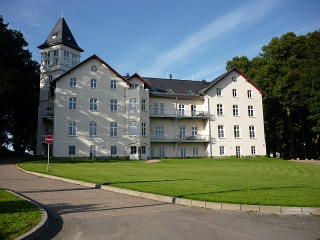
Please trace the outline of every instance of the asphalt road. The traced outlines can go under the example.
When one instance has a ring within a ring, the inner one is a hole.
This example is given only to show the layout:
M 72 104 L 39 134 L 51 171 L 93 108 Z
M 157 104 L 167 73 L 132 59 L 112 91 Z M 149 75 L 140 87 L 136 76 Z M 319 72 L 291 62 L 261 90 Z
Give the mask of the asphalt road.
M 216 211 L 205 209 L 187 207 L 134 197 L 97 189 L 93 189 L 59 181 L 39 177 L 25 173 L 15 168 L 14 161 L 2 161 L 0 163 L 0 187 L 7 188 L 21 194 L 38 202 L 48 211 L 50 222 L 48 230 L 39 239 L 88 239 L 92 240 L 97 239 L 164 239 L 169 240 L 174 239 L 189 240 L 201 239 L 224 240 L 268 240 L 320 240 L 320 217 L 306 216 L 273 215 L 228 211 Z

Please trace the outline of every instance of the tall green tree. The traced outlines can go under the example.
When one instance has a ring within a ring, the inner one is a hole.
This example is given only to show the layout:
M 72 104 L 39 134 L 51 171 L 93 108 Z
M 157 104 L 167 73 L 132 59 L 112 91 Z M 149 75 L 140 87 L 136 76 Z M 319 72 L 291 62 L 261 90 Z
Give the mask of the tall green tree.
M 26 48 L 28 45 L 20 31 L 9 29 L 2 16 L 0 16 L 0 144 L 11 144 L 15 151 L 35 151 L 35 146 L 37 119 L 38 93 L 39 93 L 38 85 L 39 79 L 39 64 L 32 60 L 32 54 Z

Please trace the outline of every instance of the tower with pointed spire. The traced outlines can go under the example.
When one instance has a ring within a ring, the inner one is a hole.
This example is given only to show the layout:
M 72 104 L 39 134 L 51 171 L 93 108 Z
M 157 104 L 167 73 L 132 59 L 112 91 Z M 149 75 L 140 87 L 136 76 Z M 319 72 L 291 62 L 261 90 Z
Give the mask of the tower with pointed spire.
M 52 89 L 50 89 L 50 82 L 75 66 L 80 62 L 80 53 L 84 51 L 78 45 L 63 16 L 62 16 L 57 23 L 43 44 L 37 47 L 41 50 L 41 63 L 40 84 L 40 88 L 38 114 L 38 124 L 37 147 L 37 155 L 41 155 L 46 154 L 46 147 L 44 147 L 44 137 L 53 133 L 54 112 L 53 105 L 54 98 Z

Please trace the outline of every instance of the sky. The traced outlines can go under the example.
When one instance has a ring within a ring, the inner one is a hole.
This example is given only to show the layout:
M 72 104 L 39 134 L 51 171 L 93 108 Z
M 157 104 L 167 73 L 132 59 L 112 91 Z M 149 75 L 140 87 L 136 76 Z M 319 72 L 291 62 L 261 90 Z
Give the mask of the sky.
M 268 44 L 273 37 L 279 37 L 288 32 L 293 32 L 297 35 L 303 35 L 320 29 L 320 0 L 226 0 L 222 1 L 214 0 L 164 0 L 160 1 L 146 0 L 93 0 L 89 1 L 75 0 L 0 0 L 0 12 L 10 29 L 15 29 L 22 32 L 34 59 L 40 63 L 40 51 L 37 47 L 44 42 L 62 15 L 65 19 L 79 46 L 85 50 L 81 55 L 81 61 L 95 54 L 101 58 L 122 75 L 137 73 L 144 77 L 151 77 L 168 78 L 169 74 L 178 79 L 203 80 L 211 81 L 226 71 L 226 63 L 234 57 L 246 56 L 250 59 L 258 56 L 263 46 Z

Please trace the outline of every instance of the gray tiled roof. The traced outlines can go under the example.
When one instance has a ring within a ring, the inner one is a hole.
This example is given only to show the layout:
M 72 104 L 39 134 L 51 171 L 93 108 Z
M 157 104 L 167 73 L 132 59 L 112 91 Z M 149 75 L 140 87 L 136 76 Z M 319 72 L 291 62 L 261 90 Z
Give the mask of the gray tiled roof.
M 64 18 L 60 18 L 59 20 L 49 35 L 46 40 L 42 45 L 38 46 L 39 49 L 43 49 L 52 46 L 60 44 L 63 44 L 77 50 L 81 52 L 85 51 L 79 47 L 70 30 Z

